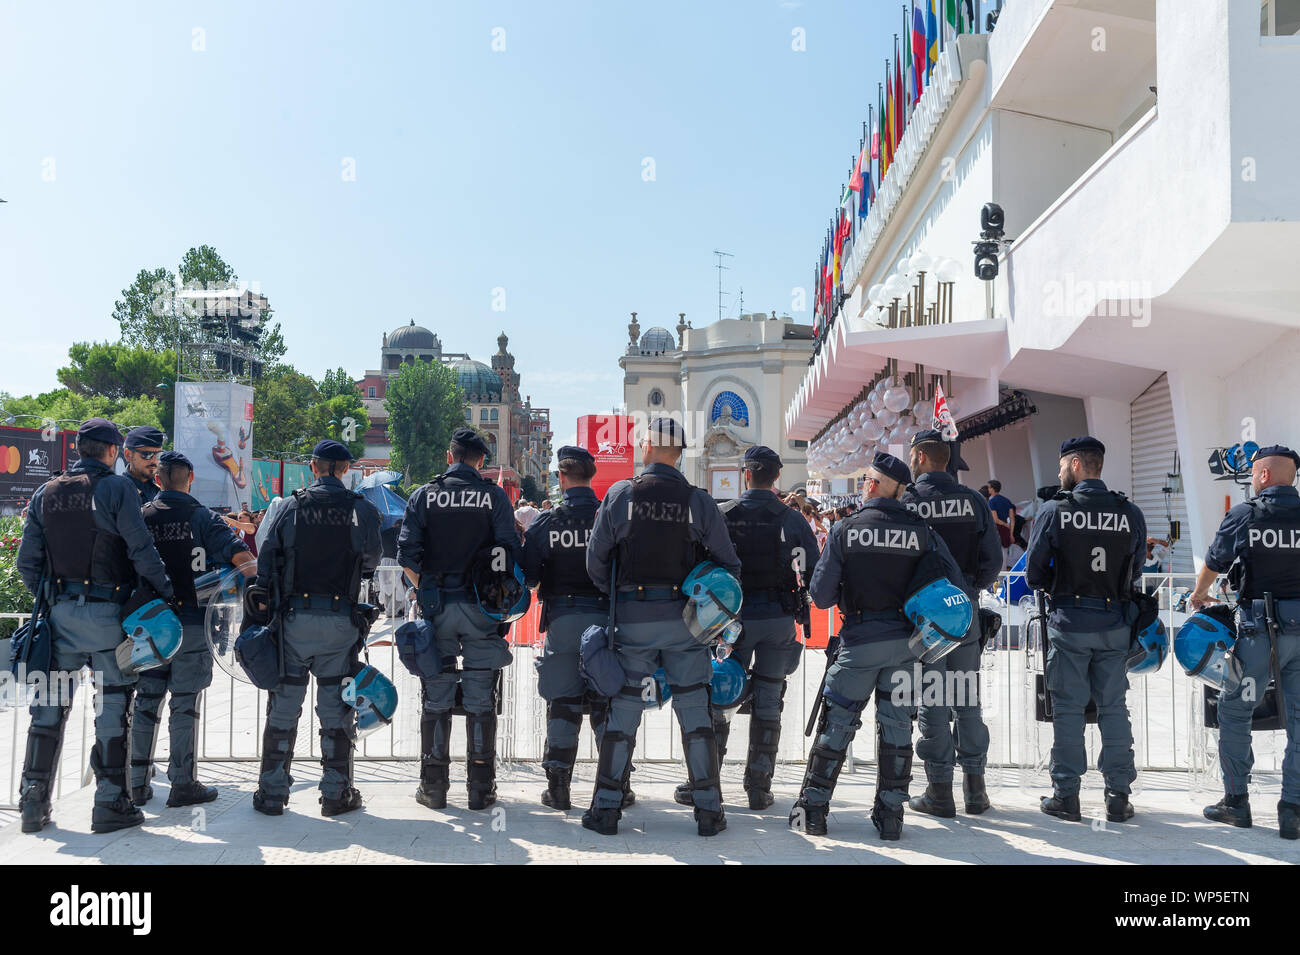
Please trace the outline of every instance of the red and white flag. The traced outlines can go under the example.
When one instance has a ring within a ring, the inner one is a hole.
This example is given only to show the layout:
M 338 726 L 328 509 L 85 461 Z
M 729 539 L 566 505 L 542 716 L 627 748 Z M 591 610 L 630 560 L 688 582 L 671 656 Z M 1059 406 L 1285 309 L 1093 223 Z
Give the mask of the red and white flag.
M 940 386 L 936 384 L 936 388 L 933 412 L 933 427 L 941 432 L 943 438 L 947 441 L 956 441 L 958 437 L 958 430 L 952 415 L 948 408 L 947 401 Z

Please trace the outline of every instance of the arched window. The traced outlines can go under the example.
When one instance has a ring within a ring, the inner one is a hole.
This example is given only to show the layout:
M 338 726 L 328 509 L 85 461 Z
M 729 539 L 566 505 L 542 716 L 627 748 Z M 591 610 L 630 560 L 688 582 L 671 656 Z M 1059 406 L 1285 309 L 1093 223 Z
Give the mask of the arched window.
M 648 400 L 650 406 L 656 408 L 662 406 L 664 402 L 664 397 L 663 393 L 660 389 L 656 388 L 649 393 Z
M 490 421 L 498 421 L 498 409 L 494 408 L 492 410 L 491 408 Z

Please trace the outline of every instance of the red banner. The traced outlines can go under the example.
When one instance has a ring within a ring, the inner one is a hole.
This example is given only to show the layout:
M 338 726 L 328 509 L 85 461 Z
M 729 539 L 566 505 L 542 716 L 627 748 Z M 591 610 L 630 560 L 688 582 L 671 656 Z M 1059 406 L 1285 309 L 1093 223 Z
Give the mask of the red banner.
M 634 424 L 632 416 L 604 414 L 580 416 L 577 421 L 577 443 L 595 457 L 597 472 L 592 482 L 592 487 L 598 498 L 602 498 L 612 484 L 621 480 L 629 479 L 633 476 Z

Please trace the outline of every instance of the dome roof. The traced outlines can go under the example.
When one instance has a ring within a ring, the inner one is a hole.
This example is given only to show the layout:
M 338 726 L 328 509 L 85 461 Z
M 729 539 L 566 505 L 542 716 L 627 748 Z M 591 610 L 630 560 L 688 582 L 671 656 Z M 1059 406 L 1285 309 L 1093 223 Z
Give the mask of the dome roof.
M 641 337 L 638 348 L 642 352 L 662 352 L 674 350 L 675 346 L 672 333 L 664 327 L 655 326 L 646 331 Z
M 440 347 L 436 336 L 428 328 L 416 325 L 412 319 L 409 325 L 398 328 L 388 336 L 387 347 L 394 348 L 427 349 L 435 349 Z
M 502 382 L 500 377 L 488 366 L 481 362 L 470 359 L 461 359 L 452 364 L 452 370 L 456 373 L 459 385 L 468 394 L 500 394 L 502 390 Z

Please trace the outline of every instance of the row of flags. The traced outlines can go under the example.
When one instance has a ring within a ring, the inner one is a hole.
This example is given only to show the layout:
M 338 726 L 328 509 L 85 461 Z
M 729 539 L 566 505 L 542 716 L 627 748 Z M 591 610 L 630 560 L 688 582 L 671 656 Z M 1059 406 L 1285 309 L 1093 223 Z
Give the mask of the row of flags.
M 902 34 L 895 34 L 893 60 L 886 60 L 884 82 L 878 84 L 876 104 L 871 107 L 847 185 L 843 187 L 839 206 L 828 227 L 821 254 L 815 266 L 814 330 L 818 338 L 833 315 L 841 297 L 841 268 L 859 228 L 876 200 L 877 186 L 882 183 L 899 147 L 910 114 L 930 83 L 940 52 L 956 35 L 975 31 L 973 0 L 909 0 L 903 5 L 904 25 Z

